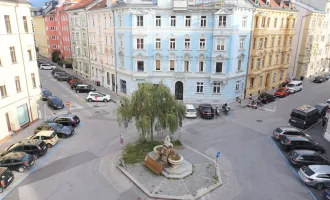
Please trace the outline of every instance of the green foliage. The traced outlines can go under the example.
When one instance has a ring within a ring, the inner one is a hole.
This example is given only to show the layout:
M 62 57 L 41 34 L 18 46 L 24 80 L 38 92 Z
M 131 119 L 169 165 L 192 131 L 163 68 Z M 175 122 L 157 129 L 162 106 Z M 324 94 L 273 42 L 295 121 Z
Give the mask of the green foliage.
M 120 101 L 121 105 L 116 111 L 117 115 L 117 120 L 120 126 L 123 125 L 126 127 L 133 121 L 140 134 L 140 140 L 146 140 L 147 136 L 149 136 L 151 141 L 153 141 L 153 133 L 154 129 L 159 131 L 166 130 L 173 134 L 177 130 L 179 126 L 179 120 L 184 119 L 185 115 L 185 106 L 181 103 L 176 101 L 172 95 L 169 88 L 165 86 L 162 82 L 157 86 L 151 83 L 147 82 L 148 83 L 139 84 L 139 88 L 132 94 L 131 98 L 126 97 L 122 97 Z
M 61 61 L 61 56 L 60 58 L 61 52 L 58 50 L 54 50 L 52 53 L 52 61 L 56 63 L 60 61 Z

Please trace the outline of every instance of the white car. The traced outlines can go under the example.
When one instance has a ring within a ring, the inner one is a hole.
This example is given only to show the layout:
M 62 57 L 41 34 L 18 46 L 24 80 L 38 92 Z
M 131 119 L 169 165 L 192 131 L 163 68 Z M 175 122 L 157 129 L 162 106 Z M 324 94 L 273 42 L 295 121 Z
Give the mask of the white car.
M 40 67 L 41 70 L 52 70 L 56 68 L 56 66 L 49 64 L 41 64 Z
M 289 91 L 291 93 L 295 93 L 302 90 L 303 88 L 303 82 L 301 81 L 291 81 L 286 87 Z
M 330 108 L 330 99 L 328 99 L 326 103 Z
M 197 113 L 195 107 L 191 104 L 187 104 L 185 105 L 186 109 L 186 114 L 184 115 L 188 118 L 193 118 L 197 117 Z
M 101 93 L 102 92 L 89 92 L 87 98 L 86 96 L 86 100 L 90 102 L 95 101 L 99 101 L 108 102 L 112 100 L 110 95 Z

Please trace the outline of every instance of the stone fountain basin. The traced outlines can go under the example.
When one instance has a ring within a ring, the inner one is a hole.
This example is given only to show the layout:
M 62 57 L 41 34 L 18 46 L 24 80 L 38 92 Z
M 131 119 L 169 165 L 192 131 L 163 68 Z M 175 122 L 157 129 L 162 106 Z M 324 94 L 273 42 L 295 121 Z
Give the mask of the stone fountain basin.
M 156 149 L 160 147 L 163 148 L 163 145 L 158 145 L 154 147 L 153 150 L 155 154 L 159 155 L 160 153 L 161 152 Z
M 168 158 L 169 163 L 175 166 L 178 165 L 180 165 L 184 159 L 182 155 L 178 154 L 180 157 L 180 159 L 178 160 L 174 160 L 169 157 Z

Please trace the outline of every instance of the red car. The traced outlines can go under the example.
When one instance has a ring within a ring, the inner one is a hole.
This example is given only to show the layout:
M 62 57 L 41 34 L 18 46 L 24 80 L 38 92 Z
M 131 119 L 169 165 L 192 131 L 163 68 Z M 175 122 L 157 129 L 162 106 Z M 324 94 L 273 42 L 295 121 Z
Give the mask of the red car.
M 288 96 L 290 94 L 288 89 L 283 87 L 283 88 L 278 89 L 275 93 L 274 96 L 279 97 L 283 97 L 281 98 Z

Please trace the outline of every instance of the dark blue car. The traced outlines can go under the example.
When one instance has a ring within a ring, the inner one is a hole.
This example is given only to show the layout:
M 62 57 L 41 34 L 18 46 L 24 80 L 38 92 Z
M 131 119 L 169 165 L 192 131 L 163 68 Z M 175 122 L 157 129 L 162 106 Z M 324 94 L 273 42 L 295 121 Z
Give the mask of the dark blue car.
M 48 97 L 52 96 L 52 93 L 47 89 L 42 89 L 42 100 L 45 101 L 46 101 Z
M 49 107 L 53 108 L 55 110 L 62 109 L 64 108 L 64 104 L 63 101 L 58 98 L 59 97 L 54 96 L 50 96 L 49 98 L 48 96 L 47 102 Z
M 326 188 L 323 193 L 323 197 L 325 200 L 329 200 L 330 198 L 330 189 L 328 188 Z

